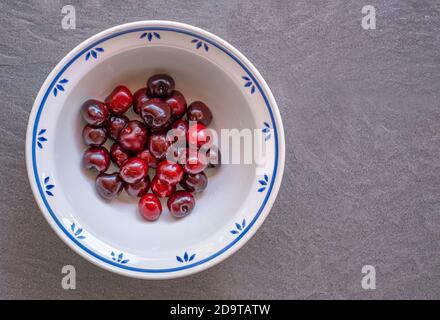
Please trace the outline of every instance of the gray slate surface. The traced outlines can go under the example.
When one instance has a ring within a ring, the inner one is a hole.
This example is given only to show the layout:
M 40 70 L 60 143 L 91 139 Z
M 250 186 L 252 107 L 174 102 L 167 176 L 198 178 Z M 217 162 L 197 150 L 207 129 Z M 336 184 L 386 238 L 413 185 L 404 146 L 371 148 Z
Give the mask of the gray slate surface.
M 440 298 L 440 4 L 437 0 L 341 1 L 300 0 L 296 1 L 94 1 L 2 1 L 0 5 L 0 99 L 2 113 L 0 119 L 1 142 L 0 147 L 0 298 L 210 298 L 214 299 L 261 298 L 361 298 Z M 59 240 L 39 212 L 28 185 L 24 157 L 25 133 L 29 112 L 40 86 L 52 68 L 69 50 L 88 37 L 111 26 L 141 19 L 169 19 L 188 23 L 207 29 L 232 43 L 254 63 L 268 82 L 279 104 L 284 121 L 287 144 L 287 162 L 282 187 L 272 212 L 256 236 L 241 250 L 226 261 L 205 272 L 184 279 L 156 282 L 130 279 L 101 270 L 78 256 Z M 61 266 L 73 263 L 78 273 L 77 291 L 64 291 L 61 287 Z M 61 30 L 61 6 L 70 3 L 75 4 L 77 11 L 77 30 Z M 361 269 L 366 263 L 377 267 L 377 290 L 365 292 L 361 287 Z M 377 9 L 377 31 L 366 31 L 361 28 L 361 7 L 372 3 Z

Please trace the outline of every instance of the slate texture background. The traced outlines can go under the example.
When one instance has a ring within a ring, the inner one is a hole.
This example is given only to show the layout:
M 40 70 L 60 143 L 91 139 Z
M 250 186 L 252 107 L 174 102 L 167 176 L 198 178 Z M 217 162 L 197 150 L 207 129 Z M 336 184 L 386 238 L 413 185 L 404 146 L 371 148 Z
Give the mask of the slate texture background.
M 278 1 L 13 1 L 0 0 L 0 7 L 0 182 L 0 298 L 171 298 L 209 298 L 216 299 L 259 298 L 300 299 L 323 298 L 347 299 L 414 298 L 440 298 L 440 4 L 437 0 L 339 1 L 320 1 L 316 0 Z M 268 82 L 279 104 L 284 121 L 287 144 L 287 162 L 281 191 L 270 215 L 256 236 L 235 255 L 212 269 L 188 278 L 157 282 L 129 279 L 101 270 L 78 256 L 59 240 L 38 210 L 27 181 L 24 156 L 25 134 L 29 113 L 38 90 L 49 72 L 68 51 L 89 36 L 114 25 L 143 19 L 164 19 L 180 21 L 207 29 L 232 43 L 254 63 Z M 78 276 L 77 291 L 64 291 L 61 287 L 61 267 L 67 263 L 76 266 Z M 361 7 L 371 3 L 377 8 L 377 30 L 367 32 L 361 28 Z M 365 292 L 361 287 L 361 269 L 366 263 L 377 267 L 377 290 Z M 77 11 L 77 30 L 64 31 L 61 27 L 61 6 L 74 4 Z

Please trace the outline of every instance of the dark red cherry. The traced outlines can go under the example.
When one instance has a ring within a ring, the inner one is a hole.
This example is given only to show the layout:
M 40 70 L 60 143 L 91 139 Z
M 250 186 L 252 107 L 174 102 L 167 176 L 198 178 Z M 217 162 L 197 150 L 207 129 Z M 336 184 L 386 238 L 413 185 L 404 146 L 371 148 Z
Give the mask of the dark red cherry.
M 139 89 L 134 93 L 133 98 L 133 110 L 136 114 L 140 114 L 141 111 L 141 107 L 142 103 L 150 99 L 147 94 L 147 88 L 145 87 L 140 89 Z
M 206 126 L 201 123 L 190 123 L 189 130 L 188 128 L 187 135 L 187 140 L 189 144 L 189 145 L 196 146 L 199 148 L 203 146 L 206 148 L 208 146 L 212 143 L 211 138 L 212 140 L 212 136 L 211 129 L 207 129 Z
M 176 118 L 174 119 L 180 118 L 184 115 L 187 109 L 187 103 L 182 93 L 176 90 L 175 90 L 172 95 L 164 100 L 171 108 L 172 117 Z
M 180 184 L 186 191 L 193 192 L 201 192 L 205 190 L 207 186 L 208 182 L 208 178 L 204 172 L 199 172 L 201 173 L 193 174 L 185 174 Z
M 100 173 L 105 172 L 108 168 L 110 164 L 110 159 L 109 152 L 103 147 L 91 147 L 84 152 L 82 162 L 84 168 L 90 169 L 94 169 Z
M 123 116 L 117 116 L 113 115 L 111 116 L 110 116 L 107 122 L 107 128 L 109 132 L 110 137 L 115 140 L 118 140 L 119 136 L 119 135 L 122 130 L 127 124 L 129 120 L 126 116 L 122 115 Z
M 120 176 L 123 181 L 130 184 L 139 182 L 143 179 L 148 175 L 148 167 L 147 163 L 143 160 L 136 157 L 134 157 L 127 160 L 121 165 L 120 170 Z
M 196 121 L 201 123 L 207 126 L 211 123 L 213 117 L 211 112 L 209 108 L 203 102 L 199 101 L 194 101 L 196 102 L 191 103 L 187 111 L 187 117 L 189 121 Z
M 145 122 L 148 127 L 153 130 L 158 130 L 162 129 L 168 125 L 171 115 L 171 109 L 169 105 L 162 101 L 158 99 L 149 99 L 151 100 L 144 101 L 141 105 L 141 116 Z
M 218 147 L 214 145 L 210 147 L 206 154 L 208 162 L 208 167 L 211 168 L 215 168 L 220 166 L 221 164 L 221 153 Z
M 158 164 L 158 161 L 148 149 L 145 149 L 137 154 L 137 156 L 147 162 L 149 168 L 157 168 Z
M 133 100 L 132 94 L 128 88 L 124 86 L 120 85 L 115 88 L 110 95 L 106 98 L 105 102 L 108 108 L 111 113 L 117 115 L 121 115 L 127 111 L 131 107 Z
M 97 100 L 91 99 L 84 102 L 81 108 L 81 112 L 83 117 L 86 122 L 92 125 L 99 126 L 104 124 L 109 116 L 109 111 L 106 105 L 102 102 Z
M 196 150 L 189 148 L 188 147 L 187 152 L 186 162 L 184 166 L 184 171 L 187 173 L 191 174 L 195 174 L 199 173 L 203 171 L 207 168 L 208 164 L 208 161 L 205 154 Z
M 158 159 L 161 160 L 165 159 L 166 155 L 166 152 L 169 147 L 171 143 L 167 138 L 166 133 L 153 133 L 152 135 L 151 133 L 148 143 L 148 147 L 152 155 Z
M 164 74 L 158 74 L 149 78 L 147 82 L 148 94 L 153 97 L 166 97 L 170 96 L 173 92 L 174 91 L 175 83 L 173 79 L 168 75 Z
M 161 214 L 162 210 L 162 206 L 160 201 L 157 197 L 157 196 L 151 193 L 150 193 L 143 195 L 139 202 L 138 207 L 140 213 L 143 218 L 149 221 L 154 221 L 158 219 Z
M 191 213 L 195 206 L 195 200 L 193 196 L 190 192 L 185 191 L 177 191 L 170 196 L 167 202 L 168 209 L 173 216 L 177 218 L 181 218 L 186 216 Z
M 112 160 L 116 165 L 120 167 L 125 161 L 131 157 L 131 155 L 129 152 L 122 148 L 120 144 L 119 143 L 115 143 L 111 146 L 110 151 L 110 156 Z
M 147 174 L 147 176 L 139 182 L 131 184 L 124 183 L 124 187 L 125 189 L 128 194 L 133 197 L 140 197 L 147 193 L 149 189 L 151 184 L 150 179 Z
M 157 168 L 156 172 L 156 176 L 161 180 L 169 184 L 174 185 L 175 185 L 181 181 L 183 177 L 184 173 L 183 169 L 180 164 L 176 163 L 172 163 L 166 160 L 161 162 L 160 162 Z
M 151 185 L 151 189 L 156 196 L 161 197 L 167 197 L 174 193 L 177 186 L 173 185 L 172 185 L 160 180 L 156 175 L 152 180 Z
M 94 146 L 100 146 L 106 142 L 107 138 L 107 131 L 105 127 L 95 126 L 93 126 L 89 124 L 87 124 L 84 128 L 82 134 L 83 140 L 87 145 Z
M 142 122 L 135 120 L 130 120 L 127 124 L 121 131 L 119 137 L 119 142 L 123 148 L 129 151 L 137 152 L 143 150 L 147 139 L 147 130 L 145 126 Z
M 119 195 L 123 187 L 123 183 L 119 176 L 117 172 L 110 174 L 104 173 L 100 173 L 97 177 L 95 181 L 95 186 L 97 191 L 99 195 L 105 199 L 110 200 L 114 198 Z
M 172 128 L 173 129 L 178 130 L 182 132 L 184 136 L 184 138 L 186 138 L 187 132 L 189 128 L 189 124 L 188 121 L 181 119 L 179 119 L 173 123 Z

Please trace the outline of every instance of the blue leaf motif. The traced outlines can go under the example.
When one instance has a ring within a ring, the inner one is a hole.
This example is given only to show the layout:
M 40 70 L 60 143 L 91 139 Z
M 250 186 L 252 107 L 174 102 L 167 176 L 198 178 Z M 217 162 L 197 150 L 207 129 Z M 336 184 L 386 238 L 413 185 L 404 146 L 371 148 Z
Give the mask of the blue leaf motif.
M 266 122 L 263 123 L 265 127 L 270 128 L 270 125 Z
M 79 228 L 75 233 L 76 236 L 80 235 L 82 233 L 83 229 L 81 228 Z
M 129 262 L 129 259 L 126 259 L 120 262 L 121 264 L 125 264 Z
M 235 224 L 237 229 L 240 231 L 242 230 L 242 228 L 240 224 L 238 223 Z
M 147 36 L 148 37 L 148 41 L 150 41 L 151 43 L 152 37 L 153 37 L 151 33 L 149 32 Z
M 247 81 L 248 81 L 252 80 L 250 78 L 246 76 L 242 76 L 242 80 L 243 79 Z
M 252 82 L 248 81 L 250 82 L 245 83 L 244 87 L 250 87 L 252 84 Z
M 42 144 L 39 142 L 37 142 L 37 146 L 41 149 L 43 149 Z
M 46 190 L 47 191 L 45 191 L 47 195 L 52 196 L 53 196 L 55 195 L 51 192 Z
M 46 188 L 48 190 L 53 189 L 55 186 L 51 184 L 52 185 L 47 185 Z
M 243 229 L 246 225 L 246 223 L 245 219 L 243 219 L 242 223 L 242 227 Z
M 245 219 L 243 219 L 240 225 L 240 223 L 235 223 L 235 229 L 231 230 L 230 231 L 231 234 L 236 235 L 240 233 L 244 230 L 246 223 Z
M 142 33 L 140 37 L 140 39 L 142 39 L 146 37 L 147 33 L 147 32 L 143 33 Z
M 49 182 L 50 178 L 51 177 L 47 177 L 44 179 L 44 183 L 47 184 Z
M 267 187 L 263 187 L 259 189 L 258 188 L 258 192 L 263 192 L 266 188 Z
M 91 53 L 89 52 L 88 52 L 85 57 L 85 60 L 88 61 L 90 57 Z
M 44 137 L 39 137 L 37 140 L 41 142 L 44 142 L 48 140 Z
M 267 174 L 264 174 L 264 180 L 267 182 L 269 178 L 268 178 Z
M 239 232 L 235 230 L 231 230 L 230 233 L 233 234 L 238 234 Z
M 253 85 L 251 89 L 251 93 L 252 95 L 255 91 L 255 86 Z
M 120 262 L 122 260 L 123 256 L 123 255 L 121 252 L 118 257 L 118 260 L 116 261 Z
M 91 49 L 91 53 L 92 57 L 96 59 L 97 58 L 97 54 L 96 51 L 92 50 Z
M 112 250 L 111 255 L 113 257 L 115 257 L 115 254 Z
M 53 91 L 54 96 L 56 97 L 58 92 L 57 88 L 55 87 Z
M 196 254 L 193 254 L 191 255 L 187 253 L 189 252 L 185 252 L 183 256 L 184 257 L 178 256 L 176 256 L 176 260 L 181 263 L 191 262 L 194 258 L 195 258 Z
M 202 46 L 202 42 L 200 40 L 197 44 L 196 48 L 198 49 Z
M 71 231 L 74 232 L 75 228 L 75 223 L 72 223 L 71 226 Z
M 95 50 L 99 52 L 104 52 L 104 49 L 101 47 L 96 47 Z
M 153 32 L 154 36 L 158 39 L 161 39 L 160 35 L 156 32 Z
M 64 78 L 65 79 L 60 80 L 59 83 L 63 84 L 68 83 L 68 80 Z
M 194 39 L 190 42 L 195 43 L 199 41 L 200 40 L 196 39 Z
M 85 236 L 80 235 L 82 236 L 77 236 L 77 239 L 81 240 L 85 239 Z
M 251 93 L 252 95 L 255 91 L 255 86 L 250 78 L 246 76 L 242 76 L 242 79 L 246 81 L 244 84 L 245 89 L 250 87 L 251 89 Z
M 204 42 L 204 47 L 205 51 L 208 51 L 209 49 L 208 45 L 205 43 Z
M 189 262 L 190 262 L 194 259 L 196 255 L 194 254 L 190 256 L 192 257 L 189 258 Z
M 41 129 L 38 134 L 39 136 L 43 134 L 48 130 L 44 129 Z
M 61 85 L 59 84 L 56 86 L 58 90 L 63 91 L 64 91 L 64 87 Z
M 184 257 L 185 262 L 189 261 L 188 260 L 188 254 L 189 253 L 185 252 Z

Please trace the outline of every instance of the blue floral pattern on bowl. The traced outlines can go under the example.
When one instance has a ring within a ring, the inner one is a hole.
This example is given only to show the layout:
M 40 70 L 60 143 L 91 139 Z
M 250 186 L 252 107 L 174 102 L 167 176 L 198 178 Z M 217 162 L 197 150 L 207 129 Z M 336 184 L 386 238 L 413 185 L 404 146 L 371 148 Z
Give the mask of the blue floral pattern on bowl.
M 154 38 L 155 38 L 159 40 L 161 39 L 161 37 L 159 33 L 155 32 L 144 32 L 144 34 L 143 32 L 139 38 L 142 39 L 147 38 L 150 43 Z
M 251 89 L 251 94 L 254 94 L 256 88 L 255 87 L 255 86 L 250 78 L 246 76 L 242 76 L 242 79 L 246 81 L 244 85 L 245 88 L 250 87 Z
M 43 149 L 43 143 L 47 141 L 47 138 L 43 136 L 45 135 L 43 134 L 45 134 L 47 130 L 46 129 L 42 129 L 38 132 L 37 137 L 38 135 L 37 142 L 37 146 L 41 149 Z
M 270 125 L 266 122 L 264 122 L 264 128 L 262 130 L 264 137 L 265 141 L 268 141 L 271 137 L 271 130 Z
M 208 53 L 209 47 L 206 42 L 204 42 L 198 39 L 194 39 L 190 42 L 193 43 L 196 45 L 196 49 L 200 49 L 203 45 L 204 50 Z
M 57 96 L 59 91 L 64 91 L 64 85 L 68 83 L 68 81 L 65 77 L 64 79 L 58 81 L 58 82 L 53 89 L 53 93 L 55 97 Z
M 73 234 L 77 239 L 81 240 L 85 239 L 85 236 L 83 234 L 83 229 L 78 227 L 75 223 L 72 223 L 71 226 L 71 230 Z
M 129 261 L 129 259 L 124 259 L 124 257 L 123 253 L 121 253 L 118 255 L 116 255 L 113 251 L 111 252 L 112 260 L 121 264 L 127 264 Z
M 87 61 L 92 57 L 97 60 L 98 52 L 104 52 L 104 49 L 101 47 L 95 47 L 95 48 L 87 52 L 86 57 L 85 55 L 85 60 Z
M 51 191 L 55 186 L 55 185 L 50 183 L 50 178 L 49 176 L 44 179 L 44 181 L 45 193 L 50 196 L 54 196 L 53 192 Z
M 263 179 L 262 179 L 258 181 L 260 185 L 260 189 L 259 187 L 258 192 L 262 192 L 266 190 L 269 180 L 268 175 L 266 174 L 264 174 Z
M 245 228 L 246 224 L 246 220 L 244 218 L 243 220 L 240 225 L 240 223 L 235 223 L 235 229 L 230 230 L 230 233 L 236 235 L 240 233 L 241 233 L 241 231 Z
M 181 263 L 187 262 L 191 262 L 195 258 L 196 254 L 192 254 L 191 257 L 186 251 L 183 256 L 184 257 L 176 256 L 177 261 Z

